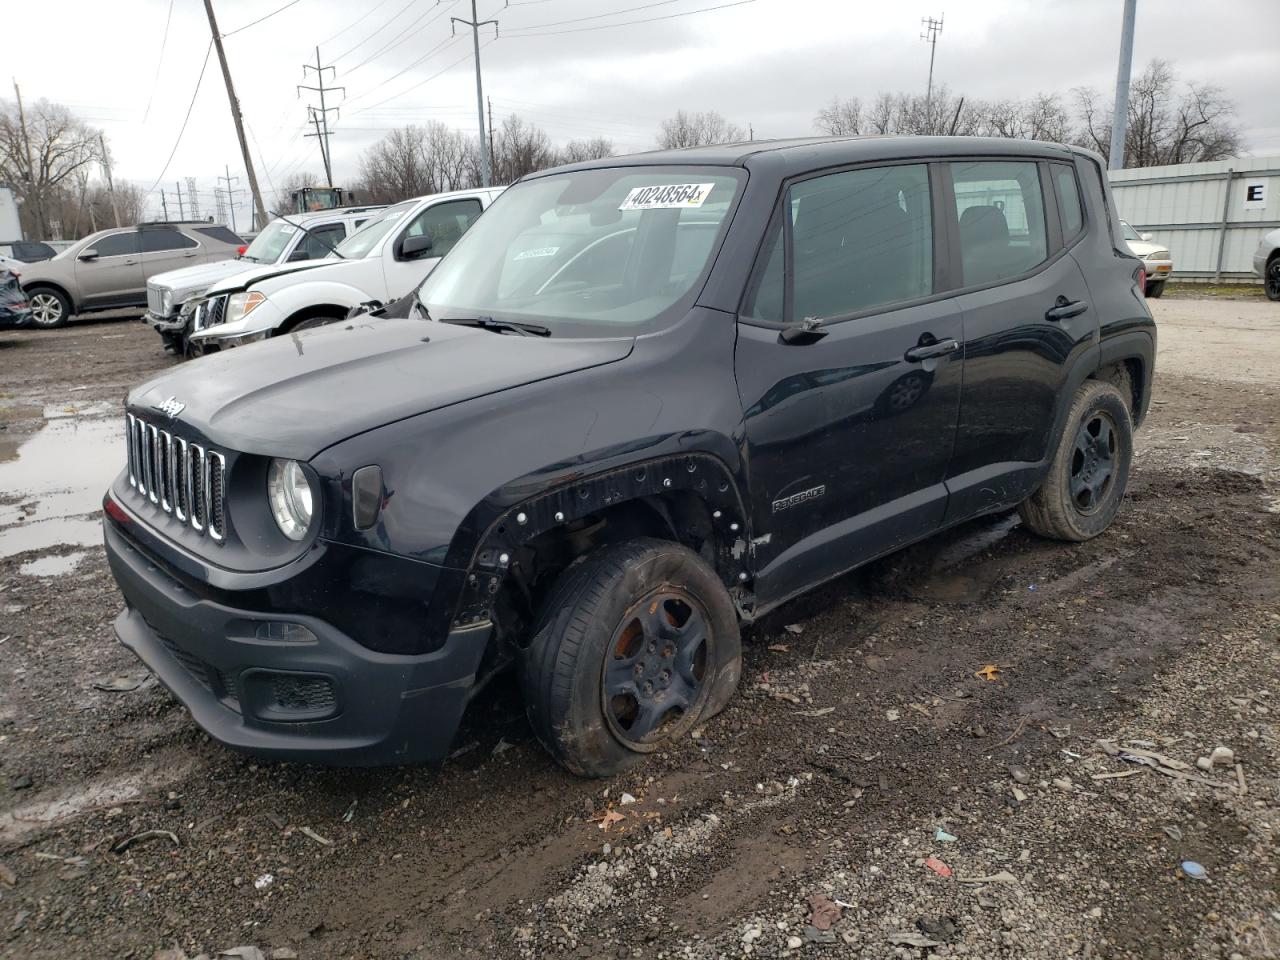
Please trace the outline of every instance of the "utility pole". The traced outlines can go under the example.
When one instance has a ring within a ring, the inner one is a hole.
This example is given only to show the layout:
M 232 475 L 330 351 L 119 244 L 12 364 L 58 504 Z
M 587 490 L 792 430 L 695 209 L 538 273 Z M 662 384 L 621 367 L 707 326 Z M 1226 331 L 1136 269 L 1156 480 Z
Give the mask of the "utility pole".
M 226 87 L 235 128 L 241 149 L 242 157 L 254 203 L 258 226 L 265 226 L 267 218 L 245 135 L 239 102 L 235 92 L 212 5 L 212 0 L 204 0 L 212 35 L 212 39 L 218 55 Z
M 345 87 L 325 87 L 323 79 L 325 70 L 332 71 L 331 75 L 336 79 L 336 69 L 332 66 L 322 66 L 318 45 L 315 49 L 317 63 L 313 66 L 309 64 L 303 64 L 304 80 L 309 69 L 316 72 L 318 86 L 298 85 L 299 97 L 302 89 L 318 92 L 320 101 L 320 109 L 307 105 L 311 118 L 316 127 L 316 136 L 319 140 L 326 174 L 327 186 L 333 186 L 330 145 L 330 133 L 327 115 L 330 111 L 338 112 L 339 107 L 326 107 L 325 91 L 341 90 L 345 97 Z
M 162 187 L 161 190 L 161 197 L 162 203 L 163 219 L 167 221 L 168 219 L 167 201 L 165 191 Z
M 1125 0 L 1121 36 L 1111 139 L 1110 143 L 1108 169 L 1122 169 L 1124 165 L 1124 158 L 1132 58 L 1136 13 L 1136 0 Z
M 922 31 L 919 37 L 930 44 L 931 48 L 926 103 L 926 113 L 928 121 L 932 124 L 931 106 L 932 102 L 932 86 L 936 45 L 938 37 L 942 31 L 945 14 L 936 19 L 929 17 L 921 19 Z
M 472 27 L 475 70 L 478 120 L 479 124 L 480 151 L 482 166 L 482 186 L 487 187 L 491 185 L 491 168 L 489 147 L 486 143 L 485 116 L 485 99 L 482 86 L 479 37 L 479 27 L 493 23 L 496 37 L 498 32 L 498 20 L 477 21 L 476 0 L 471 0 L 472 19 L 468 20 L 455 17 L 451 18 L 451 27 L 456 35 L 456 23 Z
M 488 151 L 490 170 L 490 180 L 495 163 L 495 143 L 493 118 L 491 98 L 486 97 L 488 109 L 488 130 L 489 136 L 488 147 Z
M 44 213 L 43 204 L 36 186 L 29 136 L 25 120 L 24 108 L 18 83 L 14 77 L 13 82 L 26 161 L 26 168 L 28 188 L 27 194 L 33 201 L 36 214 L 37 227 L 42 233 L 47 229 L 44 220 Z
M 105 146 L 105 140 L 103 135 L 99 134 L 99 140 L 104 172 L 107 181 L 109 197 L 116 228 L 121 226 L 120 217 L 111 172 L 109 155 Z
M 185 220 L 185 216 L 182 193 L 181 181 L 176 181 L 177 196 L 177 200 L 179 211 L 179 220 Z
M 226 193 L 227 201 L 230 211 L 230 224 L 232 232 L 236 232 L 235 217 L 235 203 L 233 195 L 232 184 L 233 181 L 238 183 L 239 177 L 232 177 L 229 173 L 229 165 L 224 165 L 226 176 L 216 178 L 220 181 L 226 181 Z

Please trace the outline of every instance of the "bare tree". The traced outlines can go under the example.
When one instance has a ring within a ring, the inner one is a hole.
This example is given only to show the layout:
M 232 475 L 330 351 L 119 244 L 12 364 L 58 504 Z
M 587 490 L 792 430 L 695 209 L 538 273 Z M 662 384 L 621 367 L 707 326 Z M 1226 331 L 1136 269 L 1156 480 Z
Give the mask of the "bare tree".
M 433 192 L 426 154 L 427 130 L 422 126 L 408 125 L 391 131 L 365 151 L 361 159 L 361 193 L 370 203 L 390 203 Z
M 617 153 L 613 141 L 605 137 L 596 137 L 589 139 L 579 139 L 571 140 L 558 151 L 556 163 L 565 164 L 610 157 Z
M 679 110 L 675 115 L 662 121 L 657 138 L 658 147 L 669 149 L 735 142 L 747 139 L 747 133 L 743 128 L 730 122 L 716 111 L 694 112 Z
M 835 96 L 829 104 L 818 112 L 814 122 L 816 128 L 829 136 L 856 136 L 864 132 L 863 127 L 869 120 L 863 116 L 863 107 L 860 99 L 856 97 L 844 99 Z
M 549 137 L 544 130 L 512 113 L 505 118 L 495 135 L 493 145 L 493 182 L 498 183 L 511 183 L 525 175 L 555 165 L 556 153 Z
M 450 128 L 439 121 L 431 121 L 426 124 L 425 160 L 433 190 L 438 191 L 464 189 L 481 185 L 478 142 L 476 138 Z
M 1039 93 L 1027 100 L 1009 99 L 981 104 L 976 108 L 981 117 L 982 132 L 986 135 L 1010 138 L 1034 139 L 1055 142 L 1066 142 L 1073 138 L 1072 120 L 1058 93 Z
M 0 102 L 0 181 L 8 182 L 23 201 L 22 213 L 26 229 L 33 235 L 44 237 L 51 235 L 51 213 L 58 205 L 59 193 L 72 185 L 76 172 L 101 159 L 99 133 L 74 116 L 67 107 L 42 99 L 26 107 L 24 129 L 15 103 Z

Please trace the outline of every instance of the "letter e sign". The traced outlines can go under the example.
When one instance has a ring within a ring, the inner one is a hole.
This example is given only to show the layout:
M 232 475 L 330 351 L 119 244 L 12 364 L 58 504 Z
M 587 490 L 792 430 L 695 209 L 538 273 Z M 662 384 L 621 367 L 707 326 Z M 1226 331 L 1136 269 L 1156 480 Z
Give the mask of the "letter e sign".
M 1264 209 L 1266 205 L 1266 181 L 1244 182 L 1244 196 L 1243 209 Z

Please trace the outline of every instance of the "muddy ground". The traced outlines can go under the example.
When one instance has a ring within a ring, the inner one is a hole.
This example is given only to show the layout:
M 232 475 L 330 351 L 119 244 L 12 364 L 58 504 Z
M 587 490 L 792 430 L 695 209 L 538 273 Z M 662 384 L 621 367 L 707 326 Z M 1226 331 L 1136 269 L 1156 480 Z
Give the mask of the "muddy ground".
M 1009 516 L 984 519 L 870 566 L 790 605 L 748 631 L 742 692 L 725 713 L 631 775 L 608 783 L 576 780 L 553 765 L 531 737 L 512 684 L 495 684 L 475 706 L 444 769 L 332 770 L 251 760 L 215 745 L 114 640 L 110 625 L 120 603 L 97 541 L 92 505 L 120 461 L 118 404 L 127 386 L 168 365 L 152 332 L 133 322 L 78 323 L 57 333 L 0 333 L 0 956 L 176 958 L 252 945 L 269 957 L 948 957 L 1275 957 L 1280 954 L 1280 525 L 1278 304 L 1179 300 L 1152 302 L 1163 327 L 1161 370 L 1123 511 L 1109 533 L 1083 546 L 1043 542 Z M 1173 776 L 1108 755 L 1100 739 L 1193 765 Z M 1234 760 L 1203 773 L 1193 763 L 1221 744 Z M 1206 880 L 1187 876 L 1182 861 L 1202 864 Z M 601 829 L 605 810 L 623 817 Z

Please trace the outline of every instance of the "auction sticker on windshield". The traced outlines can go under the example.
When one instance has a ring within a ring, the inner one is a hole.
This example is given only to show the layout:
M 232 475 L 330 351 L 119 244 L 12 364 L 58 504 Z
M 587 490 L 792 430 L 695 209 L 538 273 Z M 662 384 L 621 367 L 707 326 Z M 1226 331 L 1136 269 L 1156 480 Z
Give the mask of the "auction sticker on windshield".
M 694 183 L 645 186 L 635 188 L 630 191 L 618 209 L 623 211 L 636 210 L 694 208 L 701 207 L 714 186 L 714 183 Z

